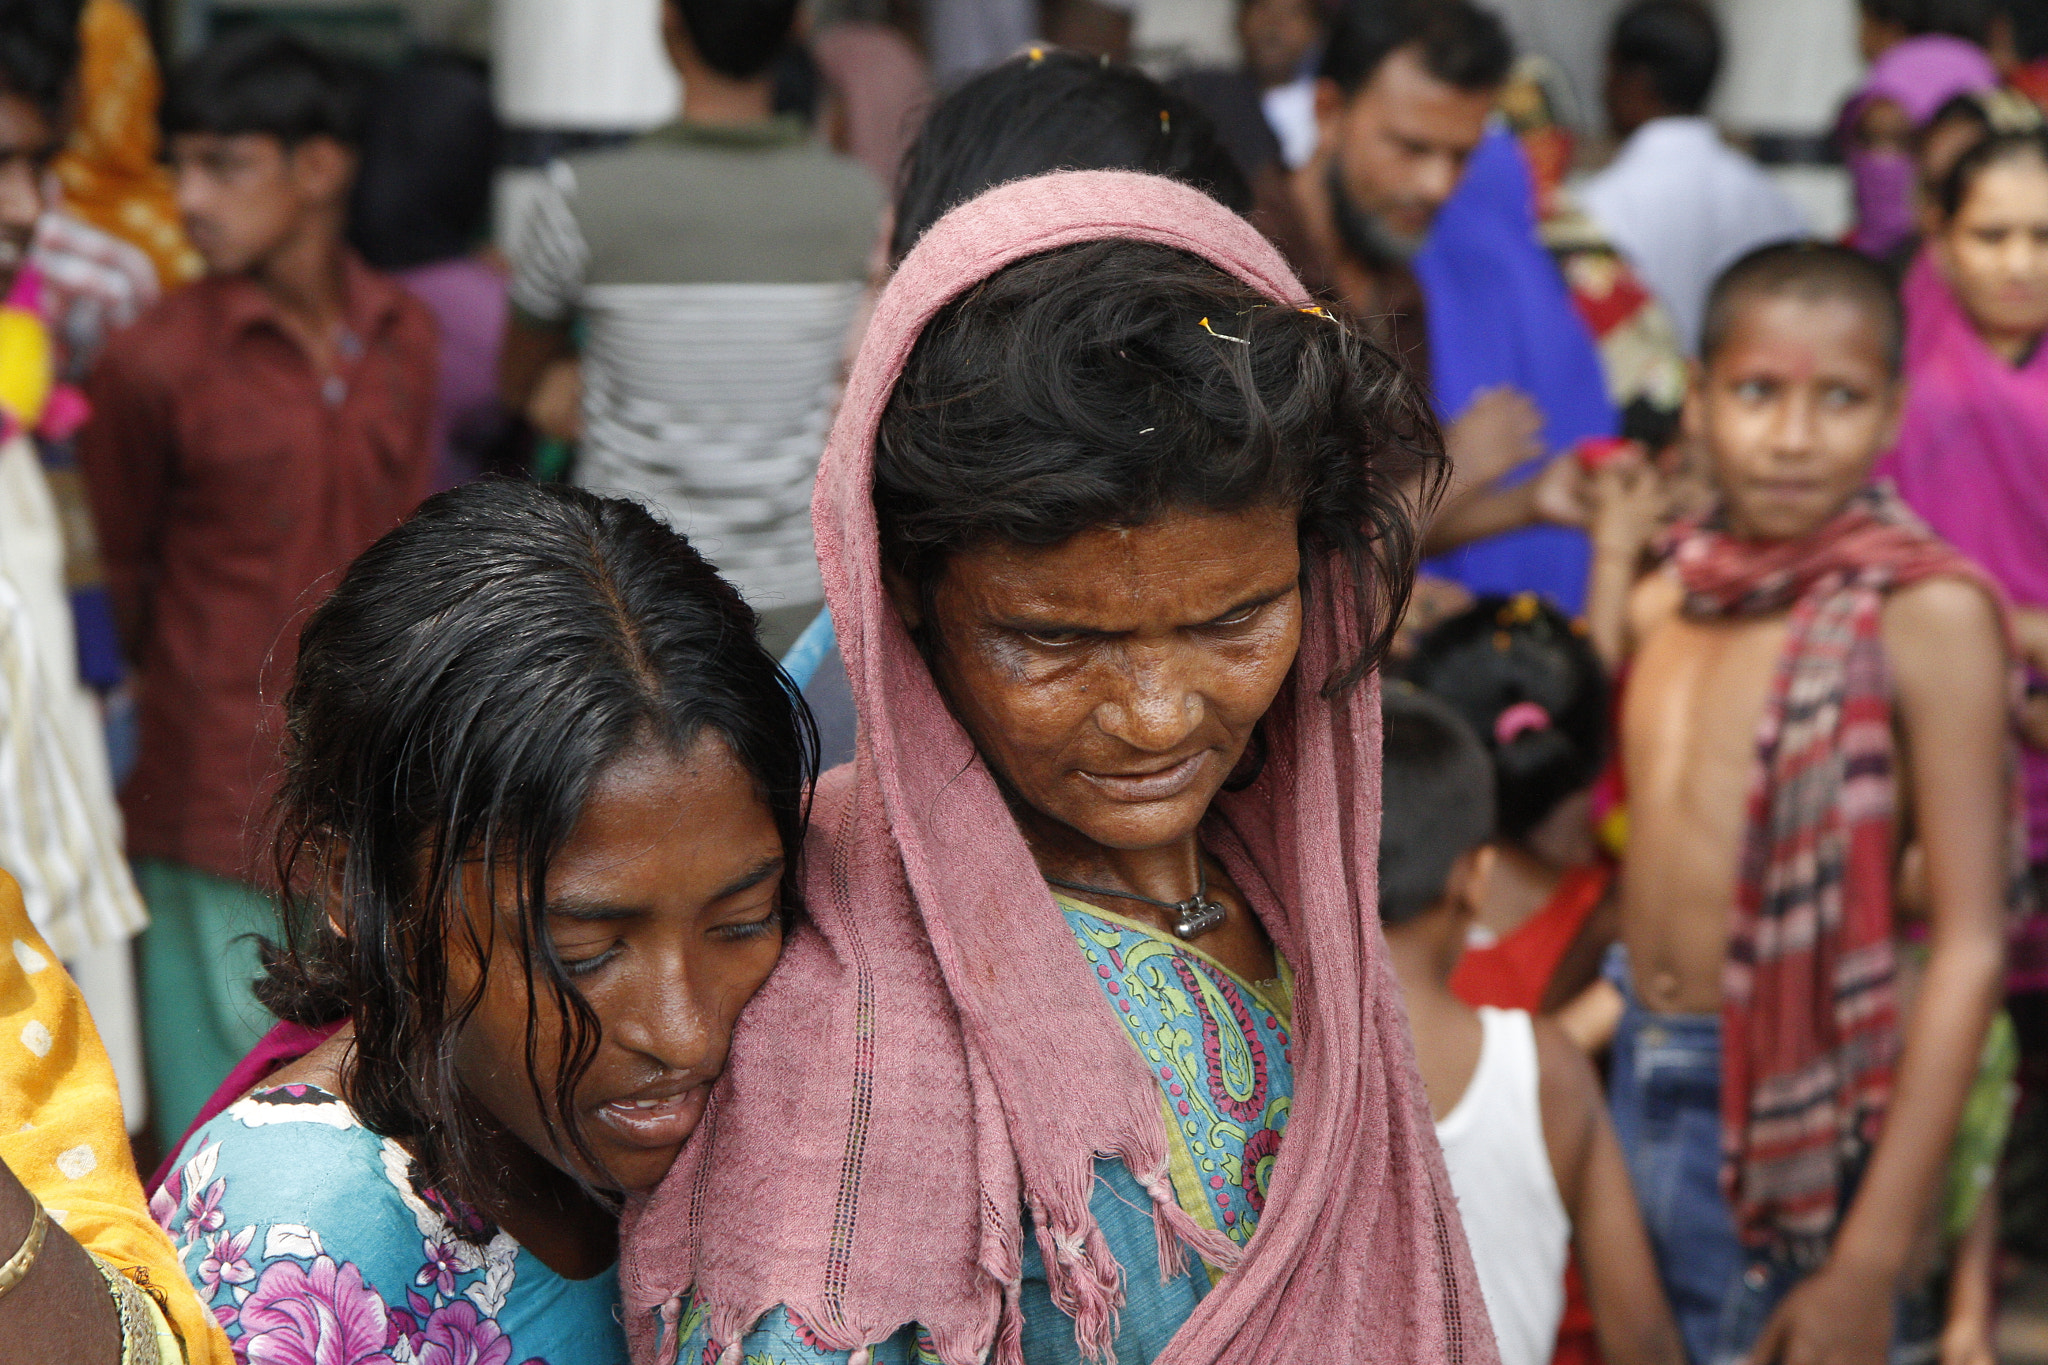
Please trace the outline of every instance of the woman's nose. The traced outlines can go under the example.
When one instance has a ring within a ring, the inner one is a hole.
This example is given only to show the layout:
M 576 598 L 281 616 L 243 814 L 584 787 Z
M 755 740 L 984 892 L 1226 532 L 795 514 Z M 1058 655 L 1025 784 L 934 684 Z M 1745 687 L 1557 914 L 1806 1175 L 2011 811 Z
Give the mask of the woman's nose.
M 730 1026 L 716 1005 L 685 970 L 671 969 L 654 973 L 659 979 L 650 983 L 636 1004 L 628 1007 L 610 1031 L 617 1043 L 658 1063 L 665 1071 L 708 1074 L 719 1069 L 730 1041 Z
M 1152 752 L 1169 752 L 1200 724 L 1203 714 L 1202 694 L 1189 675 L 1188 670 L 1172 649 L 1139 648 L 1128 651 L 1120 684 L 1098 710 L 1098 723 L 1106 733 L 1136 748 Z

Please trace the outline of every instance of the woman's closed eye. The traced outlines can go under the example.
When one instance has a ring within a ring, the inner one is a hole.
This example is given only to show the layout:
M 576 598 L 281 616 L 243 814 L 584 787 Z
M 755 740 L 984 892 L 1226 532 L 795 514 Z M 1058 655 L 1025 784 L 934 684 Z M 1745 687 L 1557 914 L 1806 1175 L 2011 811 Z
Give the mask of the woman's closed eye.
M 751 941 L 771 936 L 780 930 L 783 918 L 779 901 L 771 901 L 758 917 L 720 924 L 711 930 L 713 936 L 729 942 Z
M 580 945 L 566 953 L 558 948 L 557 958 L 566 974 L 571 977 L 586 977 L 594 974 L 617 957 L 622 950 L 624 944 L 615 940 L 600 951 L 590 955 L 588 948 Z
M 1079 631 L 1038 631 L 1029 630 L 1021 632 L 1025 638 L 1037 645 L 1048 648 L 1067 648 L 1078 644 L 1089 637 L 1086 633 Z
M 1246 605 L 1233 610 L 1225 615 L 1204 623 L 1204 629 L 1227 629 L 1252 623 L 1270 603 L 1259 602 Z

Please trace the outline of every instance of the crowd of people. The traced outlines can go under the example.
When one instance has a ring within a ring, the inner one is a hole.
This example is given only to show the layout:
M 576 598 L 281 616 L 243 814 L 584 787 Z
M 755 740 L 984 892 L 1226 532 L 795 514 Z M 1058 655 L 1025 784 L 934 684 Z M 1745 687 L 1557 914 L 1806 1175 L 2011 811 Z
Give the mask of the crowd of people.
M 160 76 L 128 0 L 0 1 L 0 939 L 0 1359 L 155 1365 L 923 1365 L 1336 1360 L 1516 1365 L 1993 1365 L 2001 1256 L 2048 1246 L 2048 118 L 2048 19 L 2026 0 L 1862 0 L 1866 76 L 1833 131 L 1856 206 L 1843 241 L 1816 240 L 1801 203 L 1707 116 L 1724 40 L 1704 0 L 1626 0 L 1607 31 L 1602 159 L 1557 114 L 1564 96 L 1487 0 L 1241 0 L 1238 67 L 1150 74 L 1131 64 L 1128 4 L 800 6 L 799 0 L 663 0 L 657 32 L 683 92 L 670 125 L 563 155 L 500 200 L 506 145 L 481 64 L 435 50 L 377 69 L 271 26 L 234 27 Z

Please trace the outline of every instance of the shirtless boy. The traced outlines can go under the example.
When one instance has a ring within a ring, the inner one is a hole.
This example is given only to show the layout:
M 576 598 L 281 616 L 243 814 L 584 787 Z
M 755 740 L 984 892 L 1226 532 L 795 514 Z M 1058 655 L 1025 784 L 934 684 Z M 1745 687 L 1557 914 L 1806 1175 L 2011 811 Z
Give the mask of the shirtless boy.
M 1768 246 L 1736 262 L 1714 286 L 1685 424 L 1710 460 L 1723 497 L 1718 514 L 1682 533 L 1669 565 L 1637 586 L 1629 610 L 1636 652 L 1621 717 L 1632 836 L 1622 875 L 1623 951 L 1614 974 L 1629 998 L 1614 1050 L 1613 1109 L 1670 1297 L 1695 1364 L 1881 1365 L 1895 1341 L 1929 1341 L 1937 1330 L 1916 1240 L 1939 1186 L 2000 983 L 2011 814 L 2006 650 L 1995 589 L 1867 477 L 1894 434 L 1900 403 L 1900 311 L 1881 275 L 1861 257 L 1830 246 Z M 1898 1000 L 1891 886 L 1900 831 L 1909 827 L 1926 848 L 1931 896 L 1923 985 L 1908 1008 Z

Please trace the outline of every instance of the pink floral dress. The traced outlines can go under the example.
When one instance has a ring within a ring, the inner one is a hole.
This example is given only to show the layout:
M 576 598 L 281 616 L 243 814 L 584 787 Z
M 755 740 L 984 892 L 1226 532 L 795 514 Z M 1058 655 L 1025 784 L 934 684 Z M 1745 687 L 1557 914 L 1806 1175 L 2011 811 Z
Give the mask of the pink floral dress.
M 317 1086 L 293 1085 L 255 1091 L 193 1134 L 152 1203 L 152 1213 L 172 1238 L 188 1276 L 247 1365 L 624 1365 L 628 1355 L 617 1319 L 618 1291 L 615 1268 L 589 1280 L 571 1281 L 548 1269 L 508 1235 L 413 1180 L 411 1159 L 400 1145 L 364 1129 L 344 1101 Z

